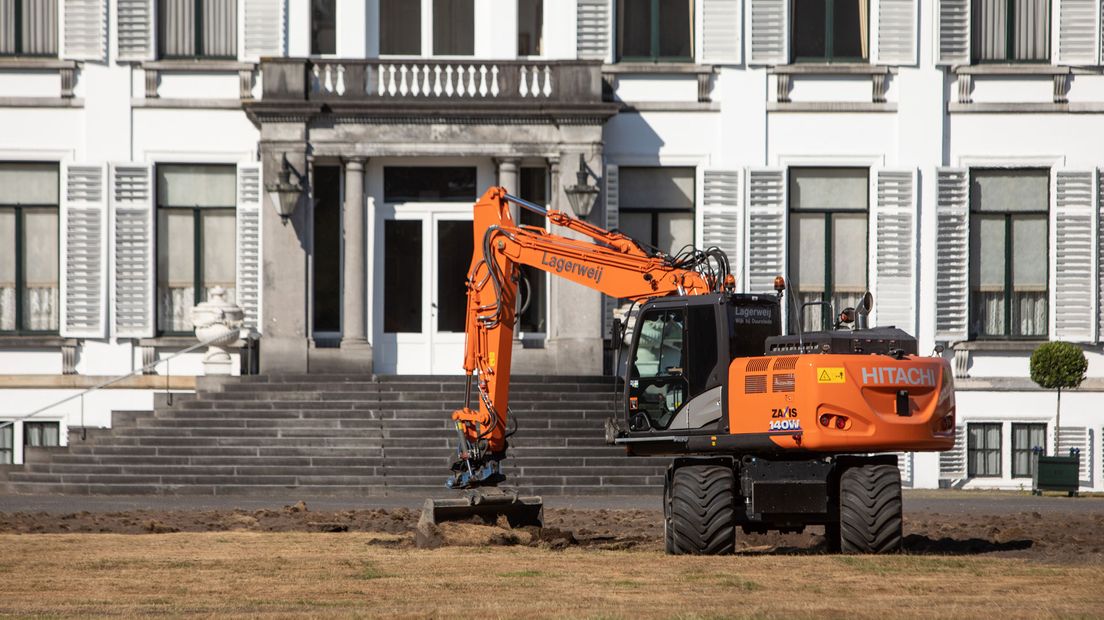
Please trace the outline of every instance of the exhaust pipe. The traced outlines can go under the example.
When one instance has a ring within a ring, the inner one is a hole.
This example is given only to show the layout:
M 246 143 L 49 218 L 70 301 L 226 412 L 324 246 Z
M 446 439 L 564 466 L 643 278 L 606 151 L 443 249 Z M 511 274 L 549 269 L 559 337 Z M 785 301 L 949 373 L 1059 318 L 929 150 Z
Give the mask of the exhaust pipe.
M 873 308 L 874 301 L 871 293 L 867 291 L 860 300 L 855 312 L 856 316 L 855 327 L 856 330 L 863 330 L 869 328 L 869 315 Z

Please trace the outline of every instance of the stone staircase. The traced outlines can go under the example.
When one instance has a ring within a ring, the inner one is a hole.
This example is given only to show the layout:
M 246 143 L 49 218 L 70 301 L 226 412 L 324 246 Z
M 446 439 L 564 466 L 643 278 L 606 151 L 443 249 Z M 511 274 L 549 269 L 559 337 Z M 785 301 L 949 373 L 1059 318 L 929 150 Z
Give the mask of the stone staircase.
M 112 429 L 89 429 L 85 440 L 74 430 L 67 449 L 28 449 L 25 466 L 7 471 L 0 483 L 0 493 L 273 495 L 291 490 L 307 495 L 403 495 L 443 493 L 456 437 L 448 413 L 463 402 L 464 384 L 461 378 L 396 376 L 280 375 L 201 381 L 196 395 L 157 396 L 154 412 L 114 411 Z M 512 380 L 511 411 L 519 426 L 503 469 L 509 486 L 546 495 L 658 493 L 669 458 L 626 457 L 622 448 L 605 445 L 603 423 L 615 406 L 611 379 L 604 377 L 517 377 Z

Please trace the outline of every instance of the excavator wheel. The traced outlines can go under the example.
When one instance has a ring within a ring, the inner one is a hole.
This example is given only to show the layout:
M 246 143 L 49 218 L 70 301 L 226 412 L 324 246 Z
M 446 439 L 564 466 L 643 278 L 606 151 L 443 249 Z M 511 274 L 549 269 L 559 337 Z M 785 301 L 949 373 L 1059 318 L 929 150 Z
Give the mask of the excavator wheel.
M 735 514 L 734 497 L 735 477 L 732 468 L 715 465 L 686 465 L 675 470 L 671 479 L 670 502 L 670 522 L 666 528 L 667 552 L 678 555 L 721 555 L 733 553 L 735 545 Z
M 827 529 L 830 538 L 838 537 L 838 550 L 844 553 L 874 554 L 900 551 L 902 539 L 902 501 L 900 471 L 895 465 L 864 465 L 847 468 L 840 476 L 839 503 L 839 525 Z M 829 547 L 834 549 L 836 540 L 830 540 Z

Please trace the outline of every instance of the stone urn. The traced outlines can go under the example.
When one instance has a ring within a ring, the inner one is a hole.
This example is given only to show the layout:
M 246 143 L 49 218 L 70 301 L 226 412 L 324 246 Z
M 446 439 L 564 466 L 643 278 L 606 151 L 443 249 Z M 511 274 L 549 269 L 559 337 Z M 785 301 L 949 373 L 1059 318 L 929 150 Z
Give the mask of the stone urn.
M 209 375 L 232 375 L 231 357 L 225 348 L 240 339 L 240 330 L 243 324 L 244 311 L 241 307 L 226 300 L 226 289 L 216 286 L 209 294 L 208 300 L 197 305 L 191 309 L 191 317 L 196 335 L 200 342 L 209 342 L 209 347 L 204 357 L 204 374 Z

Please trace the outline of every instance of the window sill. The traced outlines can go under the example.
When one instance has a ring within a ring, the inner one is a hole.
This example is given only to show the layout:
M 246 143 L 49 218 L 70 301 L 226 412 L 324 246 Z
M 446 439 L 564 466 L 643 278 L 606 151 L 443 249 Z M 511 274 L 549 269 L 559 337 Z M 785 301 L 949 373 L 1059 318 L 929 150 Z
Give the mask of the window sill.
M 996 63 L 992 64 L 956 65 L 952 70 L 957 75 L 1030 75 L 1043 76 L 1064 75 L 1074 73 L 1074 68 L 1067 66 L 1059 66 L 1047 64 L 1015 63 Z M 1088 73 L 1099 73 L 1099 71 L 1084 71 Z
M 67 338 L 56 335 L 0 335 L 0 348 L 59 348 L 65 346 L 75 347 L 78 343 L 77 339 Z
M 165 59 L 154 61 L 146 61 L 141 63 L 141 68 L 153 71 L 194 72 L 235 72 L 252 70 L 257 66 L 253 63 L 241 62 L 235 60 L 205 59 Z
M 714 67 L 710 65 L 696 64 L 692 62 L 648 62 L 631 61 L 612 64 L 604 64 L 601 71 L 605 74 L 617 75 L 622 74 L 660 74 L 697 75 L 710 74 L 714 73 Z
M 64 60 L 56 58 L 34 57 L 0 57 L 0 70 L 14 69 L 27 70 L 49 70 L 76 69 L 78 62 L 70 60 Z
M 799 63 L 793 64 L 773 66 L 768 69 L 768 74 L 775 75 L 892 75 L 898 74 L 898 68 L 885 65 L 875 65 L 867 63 L 840 63 L 836 64 L 828 63 Z
M 1046 340 L 971 340 L 956 343 L 952 346 L 953 350 L 979 351 L 982 352 L 1031 352 L 1040 345 L 1048 341 Z

